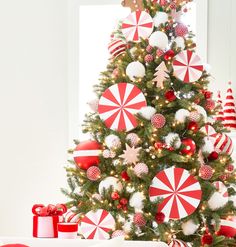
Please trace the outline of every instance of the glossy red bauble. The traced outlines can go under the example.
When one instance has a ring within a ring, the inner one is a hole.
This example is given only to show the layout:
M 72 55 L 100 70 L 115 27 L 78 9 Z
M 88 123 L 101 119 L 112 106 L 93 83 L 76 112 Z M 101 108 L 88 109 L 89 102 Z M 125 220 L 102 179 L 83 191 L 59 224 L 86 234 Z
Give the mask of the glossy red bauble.
M 88 141 L 82 142 L 79 144 L 78 144 L 73 153 L 75 162 L 78 167 L 84 170 L 87 170 L 89 167 L 94 166 L 98 166 L 99 162 L 100 162 L 99 157 L 102 148 L 100 144 L 96 141 L 92 141 L 90 140 Z
M 215 151 L 213 151 L 208 157 L 209 160 L 217 160 L 219 156 L 219 154 Z
M 156 213 L 155 217 L 156 221 L 158 224 L 162 224 L 164 222 L 165 218 L 165 214 L 161 212 L 157 212 L 159 213 Z
M 121 178 L 125 181 L 129 181 L 130 179 L 130 178 L 127 172 L 125 171 L 124 170 L 121 174 Z
M 165 95 L 165 99 L 169 101 L 170 102 L 174 101 L 175 99 L 176 101 L 176 96 L 174 91 L 172 90 L 170 90 L 166 92 Z
M 201 239 L 202 246 L 203 245 L 207 245 L 205 244 L 210 245 L 213 243 L 213 238 L 211 234 L 209 233 L 205 234 L 204 234 Z
M 128 203 L 128 200 L 126 198 L 122 198 L 120 201 L 120 204 L 125 205 L 129 204 Z
M 195 142 L 191 139 L 190 138 L 186 138 L 182 140 L 182 143 L 185 147 L 181 150 L 181 153 L 186 155 L 193 156 L 191 155 L 195 154 L 196 150 L 196 146 Z
M 191 121 L 190 123 L 189 121 L 188 127 L 187 125 L 188 130 L 192 130 L 193 132 L 197 132 L 199 130 L 199 126 L 198 123 L 197 123 L 193 121 Z
M 175 55 L 174 51 L 172 50 L 168 50 L 164 55 L 164 59 L 167 61 L 171 60 Z
M 120 197 L 119 193 L 115 191 L 116 192 L 112 192 L 111 196 L 112 200 L 119 200 L 120 198 Z

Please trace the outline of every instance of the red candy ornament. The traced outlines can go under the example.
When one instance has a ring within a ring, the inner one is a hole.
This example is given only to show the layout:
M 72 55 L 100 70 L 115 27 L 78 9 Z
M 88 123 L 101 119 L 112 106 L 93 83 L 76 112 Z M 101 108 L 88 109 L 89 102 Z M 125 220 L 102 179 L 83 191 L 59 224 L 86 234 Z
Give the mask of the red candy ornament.
M 164 54 L 164 58 L 166 61 L 170 61 L 172 59 L 174 59 L 172 58 L 176 55 L 175 54 L 173 50 L 169 50 Z
M 181 151 L 181 153 L 187 155 L 192 156 L 196 151 L 196 146 L 195 142 L 191 139 L 189 138 L 184 139 L 182 140 L 182 144 L 185 146 Z
M 170 90 L 166 92 L 165 95 L 166 100 L 168 100 L 170 102 L 174 101 L 175 99 L 176 101 L 176 96 L 174 91 L 172 90 Z
M 213 171 L 212 167 L 207 165 L 204 165 L 200 167 L 199 172 L 199 176 L 204 180 L 209 180 L 211 179 L 213 175 Z
M 100 179 L 101 175 L 101 173 L 100 169 L 96 166 L 91 166 L 93 167 L 88 168 L 87 173 L 87 178 L 92 181 L 98 181 L 96 180 Z
M 163 128 L 166 123 L 166 121 L 165 117 L 161 114 L 156 114 L 152 116 L 151 121 L 151 122 L 153 126 L 154 127 L 158 129 Z
M 142 213 L 136 213 L 134 216 L 133 220 L 135 225 L 139 227 L 142 227 L 146 225 L 146 221 Z
M 158 224 L 162 224 L 164 222 L 165 218 L 165 214 L 161 212 L 157 212 L 159 213 L 156 213 L 155 217 L 156 221 Z
M 74 159 L 75 162 L 78 167 L 84 170 L 87 170 L 89 167 L 94 166 L 98 166 L 100 159 L 99 161 L 99 156 L 101 152 L 101 145 L 96 141 L 86 141 L 79 144 L 78 144 L 73 153 Z

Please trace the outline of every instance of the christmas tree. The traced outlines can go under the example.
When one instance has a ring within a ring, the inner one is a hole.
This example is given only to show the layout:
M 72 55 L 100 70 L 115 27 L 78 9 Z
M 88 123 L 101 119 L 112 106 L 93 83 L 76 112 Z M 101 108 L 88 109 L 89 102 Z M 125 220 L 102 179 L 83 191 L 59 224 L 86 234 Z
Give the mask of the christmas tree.
M 211 92 L 207 90 L 209 75 L 204 68 L 200 58 L 197 54 L 194 36 L 187 26 L 181 22 L 181 14 L 187 11 L 186 1 L 174 0 L 125 0 L 122 5 L 130 7 L 133 12 L 127 17 L 113 34 L 108 48 L 111 54 L 107 70 L 101 74 L 100 83 L 95 88 L 98 99 L 90 103 L 94 111 L 86 116 L 83 131 L 91 134 L 91 141 L 75 141 L 76 147 L 70 151 L 74 158 L 66 168 L 69 188 L 61 191 L 70 198 L 68 205 L 71 209 L 67 221 L 74 220 L 80 223 L 80 234 L 85 239 L 106 239 L 123 236 L 128 240 L 157 241 L 159 246 L 200 246 L 235 246 L 236 227 L 235 172 L 231 155 L 233 150 L 232 141 L 225 132 L 221 122 L 213 120 L 217 109 Z

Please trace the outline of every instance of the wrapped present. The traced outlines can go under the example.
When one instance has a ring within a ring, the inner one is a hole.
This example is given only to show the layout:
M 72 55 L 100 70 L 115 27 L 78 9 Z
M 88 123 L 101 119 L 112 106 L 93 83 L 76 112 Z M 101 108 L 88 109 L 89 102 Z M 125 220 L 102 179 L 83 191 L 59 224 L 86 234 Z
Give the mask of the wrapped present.
M 78 224 L 76 223 L 58 223 L 58 238 L 65 239 L 75 239 L 77 236 L 78 228 Z
M 61 222 L 63 222 L 63 217 L 62 215 L 67 212 L 67 208 L 64 204 L 60 204 L 54 205 L 50 204 L 47 206 L 45 206 L 41 204 L 35 204 L 32 209 L 32 213 L 34 214 L 33 219 L 33 237 L 42 238 L 56 238 L 58 237 L 57 224 Z

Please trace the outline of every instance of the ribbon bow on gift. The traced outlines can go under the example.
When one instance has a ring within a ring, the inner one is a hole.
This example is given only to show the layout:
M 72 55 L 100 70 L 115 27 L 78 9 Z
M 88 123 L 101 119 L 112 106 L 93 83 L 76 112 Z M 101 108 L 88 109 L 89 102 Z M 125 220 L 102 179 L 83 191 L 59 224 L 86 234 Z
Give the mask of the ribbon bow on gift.
M 67 212 L 67 208 L 66 205 L 62 204 L 58 204 L 54 205 L 50 204 L 47 206 L 42 205 L 44 204 L 35 204 L 32 208 L 32 213 L 37 216 L 60 216 Z

